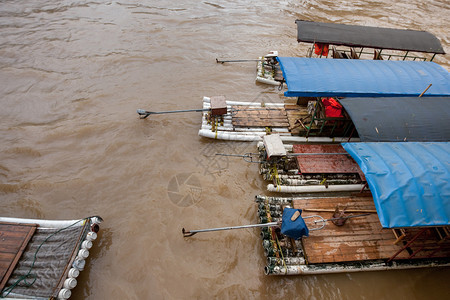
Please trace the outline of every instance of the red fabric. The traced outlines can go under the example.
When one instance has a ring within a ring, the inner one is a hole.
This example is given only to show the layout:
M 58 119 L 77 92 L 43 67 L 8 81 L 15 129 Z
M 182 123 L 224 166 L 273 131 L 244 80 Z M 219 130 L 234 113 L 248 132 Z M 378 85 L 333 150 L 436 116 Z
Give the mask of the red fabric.
M 342 112 L 342 106 L 338 101 L 333 98 L 325 98 L 321 100 L 324 105 L 325 109 L 325 113 L 326 117 L 333 117 L 331 118 L 338 117 L 343 117 Z
M 313 52 L 317 55 L 328 56 L 329 46 L 330 45 L 326 44 L 317 43 L 313 46 L 315 47 L 315 52 Z

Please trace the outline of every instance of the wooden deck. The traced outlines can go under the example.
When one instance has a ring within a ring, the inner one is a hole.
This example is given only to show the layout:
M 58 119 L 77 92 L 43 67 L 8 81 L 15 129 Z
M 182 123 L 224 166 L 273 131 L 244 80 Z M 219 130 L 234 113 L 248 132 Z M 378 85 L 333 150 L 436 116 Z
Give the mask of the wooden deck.
M 361 179 L 365 182 L 365 177 L 363 173 L 356 162 L 348 155 L 324 154 L 327 153 L 341 153 L 348 154 L 340 144 L 328 144 L 324 145 L 318 144 L 297 144 L 293 146 L 293 153 L 323 153 L 323 155 L 302 155 L 296 157 L 298 168 L 302 174 L 321 173 L 358 173 Z
M 337 226 L 330 222 L 326 222 L 325 228 L 310 232 L 310 236 L 302 240 L 305 256 L 309 264 L 318 263 L 325 263 L 348 262 L 366 260 L 388 259 L 402 247 L 394 244 L 396 238 L 391 229 L 382 229 L 376 212 L 367 216 L 348 219 L 343 226 Z M 374 203 L 372 197 L 329 197 L 331 198 L 309 199 L 305 200 L 301 199 L 293 201 L 293 207 L 301 209 L 334 210 L 338 205 L 341 209 L 347 206 L 347 210 L 375 210 Z M 301 216 L 319 215 L 326 219 L 331 218 L 334 212 L 304 211 Z M 398 259 L 407 258 L 408 254 L 405 251 L 399 254 Z M 307 223 L 310 229 L 315 226 Z M 350 213 L 355 215 L 363 213 L 359 213 Z
M 294 135 L 298 135 L 302 136 L 306 134 L 307 130 L 306 128 L 301 125 L 298 121 L 299 120 L 304 120 L 305 125 L 309 125 L 310 121 L 310 115 L 308 112 L 306 107 L 299 106 L 294 103 L 290 104 L 285 104 L 285 108 L 287 115 L 289 124 L 289 128 L 292 134 Z
M 251 128 L 253 127 L 284 128 L 288 129 L 291 135 L 296 136 L 327 136 L 331 137 L 344 136 L 349 133 L 348 123 L 351 122 L 349 118 L 324 118 L 323 105 L 319 104 L 317 113 L 313 123 L 312 117 L 308 112 L 308 107 L 289 102 L 285 102 L 284 107 L 251 107 L 240 105 L 234 105 L 231 107 L 232 111 L 232 123 L 233 127 L 247 127 Z M 309 126 L 310 128 L 308 133 Z
M 16 265 L 37 227 L 37 224 L 20 224 L 0 222 L 0 290 L 3 289 Z
M 286 112 L 284 108 L 265 107 L 257 108 L 250 108 L 246 106 L 232 106 L 232 110 L 234 110 L 232 121 L 233 126 L 238 127 L 289 127 L 289 123 L 288 121 Z

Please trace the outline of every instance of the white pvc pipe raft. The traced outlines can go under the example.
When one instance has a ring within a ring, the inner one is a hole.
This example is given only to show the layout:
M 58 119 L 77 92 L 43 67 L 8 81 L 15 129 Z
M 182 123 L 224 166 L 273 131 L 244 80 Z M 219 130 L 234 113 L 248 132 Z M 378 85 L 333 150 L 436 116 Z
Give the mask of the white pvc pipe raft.
M 329 186 L 322 185 L 300 186 L 287 186 L 281 185 L 275 186 L 272 184 L 267 184 L 267 190 L 271 192 L 292 193 L 305 193 L 328 192 L 332 192 L 355 191 L 361 191 L 365 185 L 363 184 L 358 184 L 336 185 L 327 185 Z
M 222 126 L 217 126 L 216 131 L 212 132 L 212 126 L 208 124 L 206 117 L 207 113 L 202 115 L 202 126 L 197 135 L 208 138 L 233 141 L 262 141 L 262 136 L 267 135 L 266 128 L 261 127 L 253 128 L 235 128 L 232 124 L 232 115 L 231 110 L 232 106 L 244 106 L 247 108 L 258 108 L 267 107 L 282 108 L 286 105 L 283 103 L 267 103 L 247 102 L 226 100 L 228 113 L 222 116 L 224 121 Z M 280 133 L 283 142 L 296 143 L 306 143 L 310 142 L 317 143 L 349 142 L 348 138 L 338 137 L 334 138 L 326 137 L 311 137 L 291 136 L 288 128 L 272 128 L 272 132 Z M 210 109 L 210 97 L 203 97 L 203 109 Z M 349 140 L 355 142 L 359 141 L 359 138 L 353 138 Z
M 57 299 L 67 300 L 72 296 L 71 290 L 77 286 L 77 278 L 85 266 L 85 260 L 89 255 L 89 250 L 92 246 L 92 242 L 98 237 L 96 233 L 98 226 L 103 220 L 99 217 L 92 217 L 84 219 L 70 220 L 53 220 L 31 219 L 0 217 L 0 222 L 4 222 L 20 224 L 37 224 L 39 230 L 60 229 L 71 227 L 77 227 L 88 226 L 86 229 L 88 232 L 82 241 L 80 241 L 78 252 L 71 257 L 70 264 L 72 264 L 67 266 L 66 277 L 61 288 L 58 292 Z M 15 294 L 13 292 L 8 294 L 16 299 L 30 299 L 35 297 L 28 295 Z

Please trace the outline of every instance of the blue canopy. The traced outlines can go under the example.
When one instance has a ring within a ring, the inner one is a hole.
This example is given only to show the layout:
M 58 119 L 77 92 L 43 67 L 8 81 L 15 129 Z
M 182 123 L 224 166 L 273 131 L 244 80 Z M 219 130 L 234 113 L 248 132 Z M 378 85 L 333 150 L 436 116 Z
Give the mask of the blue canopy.
M 396 143 L 342 143 L 343 146 L 359 165 L 365 176 L 370 187 L 381 224 L 385 228 L 417 227 L 432 226 L 450 226 L 450 142 L 427 143 L 417 142 L 398 142 Z
M 401 61 L 342 59 L 333 59 L 290 57 L 278 57 L 283 74 L 288 87 L 285 96 L 290 97 L 382 97 L 419 96 L 431 83 L 432 85 L 425 94 L 425 96 L 443 96 L 450 95 L 450 76 L 449 72 L 434 62 L 414 61 Z

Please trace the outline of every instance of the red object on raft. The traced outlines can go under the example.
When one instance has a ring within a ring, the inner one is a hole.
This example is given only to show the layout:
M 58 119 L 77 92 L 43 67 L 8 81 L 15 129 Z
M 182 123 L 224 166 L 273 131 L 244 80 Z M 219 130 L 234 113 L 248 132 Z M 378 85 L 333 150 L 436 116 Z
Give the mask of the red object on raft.
M 329 49 L 329 45 L 327 44 L 315 43 L 314 48 L 315 46 L 315 51 L 313 52 L 317 55 L 329 56 L 328 55 Z
M 325 108 L 325 113 L 326 117 L 335 118 L 343 117 L 342 112 L 342 106 L 336 99 L 332 98 L 325 98 L 321 100 Z

